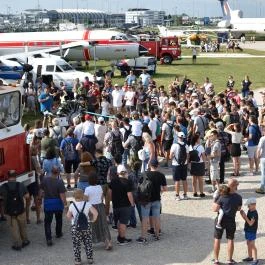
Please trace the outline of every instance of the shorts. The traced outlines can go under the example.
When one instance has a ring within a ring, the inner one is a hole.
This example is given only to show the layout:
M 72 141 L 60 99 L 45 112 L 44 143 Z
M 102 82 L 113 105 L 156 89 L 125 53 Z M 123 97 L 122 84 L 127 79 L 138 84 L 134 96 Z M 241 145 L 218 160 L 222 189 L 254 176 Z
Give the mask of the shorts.
M 251 232 L 245 231 L 245 239 L 249 241 L 253 241 L 256 240 L 256 232 Z
M 192 162 L 191 163 L 191 168 L 190 173 L 193 177 L 194 176 L 200 177 L 205 175 L 205 166 L 204 162 L 198 162 L 200 163 Z
M 231 150 L 231 156 L 234 157 L 240 157 L 241 155 L 241 148 L 240 144 L 234 143 L 232 143 Z
M 129 223 L 131 212 L 131 207 L 127 206 L 129 207 L 125 207 L 115 208 L 113 209 L 114 221 L 116 223 L 120 222 L 118 223 L 126 225 Z
M 31 184 L 27 186 L 27 190 L 28 190 L 30 196 L 37 197 L 39 193 L 39 186 L 37 182 L 35 182 L 31 183 Z
M 65 171 L 65 173 L 69 174 L 76 171 L 78 167 L 79 162 L 76 160 L 66 160 L 65 163 L 64 167 Z M 72 170 L 73 167 L 73 172 Z
M 161 212 L 161 202 L 159 201 L 153 201 L 155 202 L 150 202 L 146 205 L 141 205 L 141 214 L 143 218 L 146 218 L 150 216 L 155 217 L 159 217 Z
M 176 181 L 181 181 L 179 180 L 185 181 L 187 178 L 187 165 L 178 165 L 176 166 L 172 166 L 172 169 L 173 179 L 176 183 Z
M 164 151 L 170 151 L 171 147 L 173 143 L 173 139 L 169 140 L 165 140 L 163 141 L 163 145 Z
M 213 181 L 220 180 L 220 176 L 219 163 L 210 163 L 210 177 L 211 181 Z
M 247 150 L 248 158 L 249 158 L 253 159 L 255 156 L 257 150 L 257 146 L 247 146 Z
M 236 223 L 234 222 L 221 220 L 223 221 L 221 223 L 222 229 L 218 229 L 215 227 L 214 236 L 215 239 L 222 239 L 222 236 L 225 229 L 226 232 L 226 238 L 229 240 L 234 240 L 234 236 L 236 229 Z M 215 221 L 215 226 L 216 226 L 217 222 L 217 217 Z

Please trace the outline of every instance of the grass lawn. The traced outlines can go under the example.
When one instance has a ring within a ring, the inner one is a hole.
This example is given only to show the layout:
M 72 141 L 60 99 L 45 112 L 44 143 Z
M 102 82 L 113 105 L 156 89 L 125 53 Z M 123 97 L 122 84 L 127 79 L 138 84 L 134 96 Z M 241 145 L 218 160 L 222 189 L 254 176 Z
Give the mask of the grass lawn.
M 227 79 L 229 75 L 233 75 L 235 82 L 235 87 L 240 90 L 241 88 L 241 82 L 245 75 L 249 75 L 252 82 L 253 82 L 252 89 L 263 87 L 265 87 L 264 66 L 265 59 L 263 58 L 198 58 L 196 66 L 192 64 L 191 59 L 183 59 L 178 61 L 174 61 L 172 65 L 161 65 L 158 61 L 157 69 L 157 73 L 153 76 L 158 85 L 163 85 L 166 87 L 174 80 L 175 76 L 182 78 L 185 74 L 192 80 L 199 83 L 200 85 L 204 83 L 204 79 L 207 75 L 213 83 L 216 91 L 221 91 L 225 89 Z M 41 117 L 38 112 L 37 116 L 30 114 L 25 114 L 23 117 L 23 124 L 28 123 L 33 124 L 35 120 Z M 117 83 L 122 85 L 125 79 L 120 76 L 120 72 L 116 69 L 113 84 Z M 106 61 L 97 61 L 97 69 L 101 68 L 105 70 L 110 69 L 110 63 Z M 91 61 L 90 71 L 92 74 L 94 67 Z M 183 54 L 191 54 L 191 50 L 186 50 Z M 264 52 L 258 52 L 253 50 L 253 53 L 260 54 L 264 54 Z

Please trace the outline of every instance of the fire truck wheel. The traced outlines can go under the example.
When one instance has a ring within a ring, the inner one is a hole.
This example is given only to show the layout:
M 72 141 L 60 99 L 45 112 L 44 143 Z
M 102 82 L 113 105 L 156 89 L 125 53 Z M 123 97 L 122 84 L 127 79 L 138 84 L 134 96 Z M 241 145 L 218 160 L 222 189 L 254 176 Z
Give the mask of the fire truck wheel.
M 168 55 L 165 55 L 164 58 L 164 60 L 163 60 L 165 64 L 171 64 L 172 62 L 172 57 Z

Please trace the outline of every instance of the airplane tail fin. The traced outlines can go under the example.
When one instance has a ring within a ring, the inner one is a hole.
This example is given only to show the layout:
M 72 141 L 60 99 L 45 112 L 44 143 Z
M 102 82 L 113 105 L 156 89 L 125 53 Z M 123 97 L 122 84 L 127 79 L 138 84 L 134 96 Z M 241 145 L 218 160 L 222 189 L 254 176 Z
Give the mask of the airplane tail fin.
M 223 17 L 226 18 L 231 18 L 231 11 L 232 11 L 228 2 L 228 0 L 218 0 L 220 1 L 223 14 Z

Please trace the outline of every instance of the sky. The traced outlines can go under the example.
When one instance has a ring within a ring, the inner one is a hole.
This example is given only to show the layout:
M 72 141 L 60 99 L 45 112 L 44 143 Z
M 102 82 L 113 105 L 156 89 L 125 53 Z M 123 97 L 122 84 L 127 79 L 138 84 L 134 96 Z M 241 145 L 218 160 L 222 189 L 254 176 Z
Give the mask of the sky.
M 19 13 L 24 10 L 30 8 L 35 8 L 39 7 L 45 9 L 79 8 L 85 8 L 102 10 L 108 13 L 124 13 L 129 8 L 147 8 L 155 10 L 161 10 L 166 11 L 167 14 L 180 14 L 185 13 L 191 16 L 203 17 L 204 16 L 222 16 L 219 0 L 95 0 L 28 0 L 24 1 L 18 0 L 0 0 L 1 4 L 1 13 L 7 14 L 8 13 Z M 229 3 L 232 9 L 239 9 L 243 11 L 244 17 L 265 17 L 265 0 L 229 0 Z

